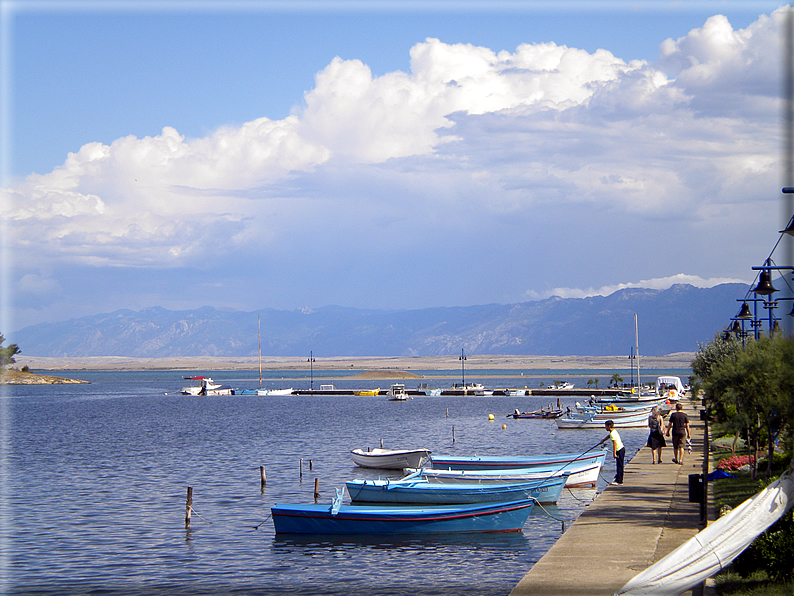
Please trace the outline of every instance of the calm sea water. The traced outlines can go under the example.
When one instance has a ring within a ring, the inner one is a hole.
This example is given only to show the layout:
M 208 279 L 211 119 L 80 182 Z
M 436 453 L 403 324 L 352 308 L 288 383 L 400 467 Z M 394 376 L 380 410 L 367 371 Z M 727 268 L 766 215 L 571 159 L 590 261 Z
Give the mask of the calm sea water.
M 194 595 L 212 594 L 505 595 L 562 534 L 562 520 L 572 521 L 596 494 L 596 489 L 567 491 L 556 507 L 536 508 L 520 534 L 385 538 L 377 536 L 341 538 L 275 536 L 268 512 L 272 503 L 313 503 L 314 481 L 318 478 L 322 502 L 328 502 L 347 479 L 380 476 L 353 464 L 348 451 L 357 447 L 426 447 L 438 454 L 527 454 L 586 451 L 603 437 L 604 431 L 558 430 L 553 421 L 505 418 L 513 409 L 530 410 L 548 404 L 548 398 L 516 397 L 417 397 L 402 403 L 372 396 L 197 397 L 179 396 L 183 372 L 64 373 L 91 384 L 5 388 L 1 402 L 4 442 L 2 592 L 11 594 Z M 216 372 L 211 376 L 238 388 L 256 388 L 258 373 Z M 310 378 L 279 380 L 284 374 L 270 372 L 264 386 L 308 389 Z M 646 430 L 621 430 L 629 456 L 643 445 Z M 195 512 L 189 530 L 184 525 L 186 487 L 193 486 Z M 334 381 L 336 387 L 387 388 L 389 381 Z M 489 387 L 525 386 L 520 380 L 482 379 Z M 609 458 L 598 491 L 615 472 Z M 259 466 L 266 467 L 267 486 L 260 488 Z M 315 389 L 324 374 L 315 374 Z M 476 372 L 465 380 L 478 381 Z

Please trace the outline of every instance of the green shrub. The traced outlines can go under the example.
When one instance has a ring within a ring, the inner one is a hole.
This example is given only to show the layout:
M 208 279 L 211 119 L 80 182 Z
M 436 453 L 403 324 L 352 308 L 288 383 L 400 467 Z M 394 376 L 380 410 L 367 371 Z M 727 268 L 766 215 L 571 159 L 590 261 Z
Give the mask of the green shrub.
M 773 453 L 772 470 L 773 475 L 778 476 L 791 466 L 792 454 L 780 453 Z M 759 460 L 759 470 L 766 470 L 767 466 L 768 458 L 765 457 Z
M 731 569 L 743 577 L 748 577 L 757 570 L 764 570 L 772 581 L 779 582 L 791 582 L 794 578 L 794 523 L 793 512 L 790 511 L 754 541 L 731 565 Z

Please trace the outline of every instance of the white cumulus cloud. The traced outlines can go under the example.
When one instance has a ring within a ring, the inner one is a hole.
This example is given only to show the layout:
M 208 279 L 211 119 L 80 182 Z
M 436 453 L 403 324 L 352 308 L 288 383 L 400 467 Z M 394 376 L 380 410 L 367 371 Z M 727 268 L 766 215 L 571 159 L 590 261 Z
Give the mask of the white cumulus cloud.
M 19 269 L 30 272 L 44 262 L 143 267 L 207 266 L 236 251 L 258 264 L 297 263 L 308 270 L 319 261 L 349 263 L 377 263 L 400 267 L 420 249 L 438 257 L 416 263 L 426 283 L 458 265 L 477 278 L 515 276 L 513 298 L 529 287 L 556 287 L 557 295 L 588 295 L 636 285 L 619 283 L 599 288 L 607 277 L 585 280 L 593 289 L 565 289 L 558 260 L 579 277 L 603 263 L 623 279 L 654 277 L 635 284 L 710 284 L 712 275 L 735 279 L 737 258 L 721 245 L 719 255 L 705 257 L 718 243 L 733 242 L 737 254 L 763 253 L 770 241 L 760 233 L 768 224 L 778 186 L 778 34 L 783 12 L 778 11 L 736 31 L 724 17 L 714 16 L 682 38 L 661 40 L 659 62 L 623 61 L 604 49 L 591 52 L 552 43 L 525 43 L 510 52 L 428 38 L 410 49 L 410 69 L 375 76 L 363 61 L 335 58 L 316 75 L 314 86 L 282 121 L 262 117 L 238 126 L 224 126 L 202 138 L 189 139 L 169 125 L 150 138 L 122 137 L 108 144 L 92 142 L 69 154 L 62 165 L 47 174 L 32 174 L 4 192 L 3 216 L 11 223 Z M 623 270 L 628 245 L 637 257 L 631 269 Z M 379 239 L 362 251 L 361 235 Z M 692 272 L 666 278 L 671 269 Z M 726 240 L 726 230 L 744 230 Z M 455 258 L 471 248 L 467 260 Z M 529 285 L 520 277 L 535 276 Z

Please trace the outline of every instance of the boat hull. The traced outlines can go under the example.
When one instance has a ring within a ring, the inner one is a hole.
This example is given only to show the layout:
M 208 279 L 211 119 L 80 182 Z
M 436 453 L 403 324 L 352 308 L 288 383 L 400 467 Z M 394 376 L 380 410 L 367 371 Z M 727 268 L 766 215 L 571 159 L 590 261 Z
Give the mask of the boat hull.
M 564 467 L 548 468 L 526 468 L 483 470 L 445 470 L 430 468 L 421 470 L 421 474 L 431 482 L 452 483 L 502 483 L 539 481 L 567 475 L 566 486 L 570 488 L 595 486 L 606 454 L 602 454 L 600 461 L 586 464 L 572 464 Z M 405 470 L 409 473 L 419 472 L 419 470 Z
M 432 467 L 437 469 L 454 470 L 486 470 L 526 468 L 560 468 L 564 470 L 575 462 L 576 466 L 599 462 L 602 466 L 605 459 L 605 454 L 602 450 L 594 453 L 565 453 L 546 455 L 524 456 L 431 456 Z
M 431 451 L 426 449 L 404 450 L 396 450 L 374 449 L 368 452 L 361 449 L 353 449 L 351 453 L 353 460 L 358 466 L 367 468 L 390 469 L 419 468 L 430 458 Z
M 396 480 L 354 480 L 345 483 L 352 503 L 430 504 L 451 504 L 501 502 L 534 498 L 538 503 L 553 504 L 557 502 L 565 485 L 566 476 L 542 481 L 502 484 L 447 484 L 432 482 L 426 479 Z
M 332 514 L 329 505 L 319 505 L 275 504 L 271 509 L 276 534 L 366 534 L 370 535 L 471 533 L 492 532 L 520 532 L 534 506 L 534 500 L 526 499 L 517 501 L 469 505 L 453 505 L 430 507 L 407 506 L 403 507 L 348 505 L 341 506 L 336 514 Z
M 261 396 L 283 396 L 292 395 L 294 391 L 293 388 L 288 388 L 286 389 L 260 389 L 256 390 L 256 395 Z
M 578 419 L 565 417 L 556 419 L 555 421 L 559 429 L 593 429 L 604 430 L 604 422 L 607 420 L 613 420 L 615 428 L 642 428 L 648 426 L 648 415 L 644 413 L 637 417 L 611 418 L 586 418 Z

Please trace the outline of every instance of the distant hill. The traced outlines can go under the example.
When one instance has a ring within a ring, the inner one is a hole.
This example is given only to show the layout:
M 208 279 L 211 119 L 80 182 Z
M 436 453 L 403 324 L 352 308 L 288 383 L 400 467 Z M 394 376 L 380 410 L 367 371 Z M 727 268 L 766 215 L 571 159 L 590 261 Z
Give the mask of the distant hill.
M 432 356 L 459 353 L 462 348 L 470 354 L 590 355 L 595 356 L 629 354 L 634 344 L 633 314 L 638 313 L 641 355 L 654 356 L 697 350 L 697 344 L 711 340 L 739 310 L 736 300 L 747 292 L 745 284 L 725 284 L 706 289 L 680 284 L 666 290 L 624 289 L 609 295 L 578 299 L 551 298 L 534 302 L 409 310 L 374 310 L 328 306 L 312 311 L 285 311 L 266 309 L 250 312 L 218 310 L 209 306 L 187 311 L 170 311 L 156 306 L 138 311 L 123 310 L 56 323 L 43 323 L 21 329 L 8 339 L 20 345 L 25 355 L 57 357 L 99 356 L 156 357 L 193 356 L 257 356 L 257 315 L 261 320 L 263 356 L 303 356 L 312 351 L 319 356 Z

